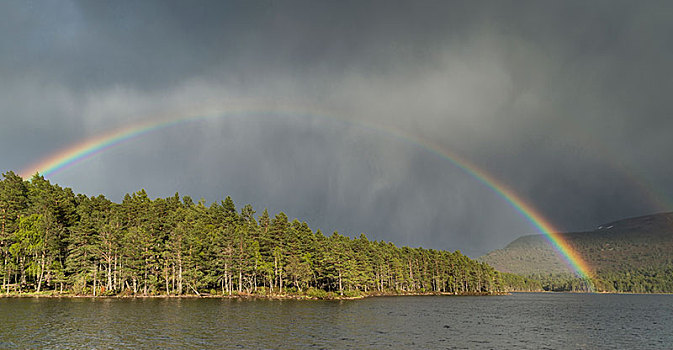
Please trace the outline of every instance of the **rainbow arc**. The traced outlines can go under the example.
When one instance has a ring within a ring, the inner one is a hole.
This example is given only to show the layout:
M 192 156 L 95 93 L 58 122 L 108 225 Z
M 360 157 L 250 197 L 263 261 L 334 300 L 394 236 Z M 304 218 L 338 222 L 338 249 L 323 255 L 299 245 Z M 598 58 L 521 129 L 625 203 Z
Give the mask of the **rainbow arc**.
M 562 256 L 569 266 L 580 277 L 586 279 L 591 283 L 592 275 L 591 270 L 587 263 L 573 248 L 553 225 L 537 210 L 509 187 L 473 163 L 449 151 L 442 147 L 399 130 L 383 127 L 379 125 L 344 120 L 337 118 L 330 118 L 353 124 L 362 127 L 381 131 L 421 147 L 447 160 L 492 190 L 501 197 L 546 237 L 553 247 Z M 52 154 L 37 163 L 26 168 L 19 174 L 24 178 L 28 178 L 37 173 L 47 177 L 55 174 L 118 145 L 143 136 L 158 130 L 192 122 L 234 116 L 258 115 L 291 116 L 302 116 L 316 118 L 326 118 L 318 114 L 308 114 L 304 113 L 275 111 L 261 112 L 236 111 L 229 113 L 147 121 L 127 126 L 97 135 Z

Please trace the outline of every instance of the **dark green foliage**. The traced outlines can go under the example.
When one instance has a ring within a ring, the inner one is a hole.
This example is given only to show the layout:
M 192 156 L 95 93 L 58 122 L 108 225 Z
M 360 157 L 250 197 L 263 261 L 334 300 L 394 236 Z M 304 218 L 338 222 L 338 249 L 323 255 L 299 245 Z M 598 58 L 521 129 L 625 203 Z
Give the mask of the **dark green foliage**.
M 539 279 L 533 278 L 529 278 L 523 277 L 519 275 L 508 273 L 500 273 L 501 278 L 502 282 L 508 291 L 528 291 L 526 292 L 540 291 L 544 290 L 541 283 Z
M 403 247 L 399 248 L 388 242 L 370 241 L 363 235 L 355 239 L 336 233 L 326 237 L 319 231 L 315 232 L 304 222 L 290 219 L 282 212 L 271 217 L 266 209 L 256 218 L 252 205 L 245 205 L 239 212 L 230 197 L 207 207 L 202 200 L 195 204 L 189 196 L 181 199 L 177 193 L 171 197 L 152 200 L 144 190 L 126 195 L 120 204 L 111 202 L 103 196 L 87 197 L 62 188 L 37 175 L 27 182 L 9 171 L 0 182 L 0 254 L 0 273 L 4 293 L 51 291 L 98 295 L 155 295 L 214 294 L 227 295 L 296 294 L 319 298 L 354 297 L 369 293 L 486 293 L 504 291 L 528 283 L 510 275 L 502 275 L 485 263 L 473 261 L 460 253 Z
M 673 292 L 673 213 L 662 213 L 653 215 L 627 219 L 603 225 L 594 231 L 578 233 L 567 233 L 562 235 L 564 240 L 582 256 L 592 270 L 593 278 L 591 282 L 594 291 L 647 293 L 658 292 Z M 491 252 L 480 259 L 494 266 L 500 270 L 518 274 L 537 281 L 544 290 L 553 291 L 587 291 L 587 281 L 576 276 L 543 235 L 534 235 L 522 237 L 509 244 L 506 248 Z

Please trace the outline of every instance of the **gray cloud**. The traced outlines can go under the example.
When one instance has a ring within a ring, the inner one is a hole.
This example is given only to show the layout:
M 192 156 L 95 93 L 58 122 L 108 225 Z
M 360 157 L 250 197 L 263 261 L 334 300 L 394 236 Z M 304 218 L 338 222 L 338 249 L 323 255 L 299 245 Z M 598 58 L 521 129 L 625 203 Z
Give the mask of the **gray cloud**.
M 509 186 L 562 229 L 578 230 L 623 217 L 671 209 L 673 164 L 666 153 L 673 145 L 670 93 L 673 83 L 671 72 L 673 9 L 668 3 L 592 2 L 455 2 L 338 2 L 325 4 L 312 2 L 82 2 L 56 4 L 17 2 L 0 4 L 0 105 L 2 112 L 0 143 L 1 170 L 18 169 L 59 148 L 110 129 L 149 119 L 216 113 L 239 108 L 261 110 L 293 109 L 334 116 L 338 119 L 264 115 L 235 116 L 162 130 L 122 145 L 54 176 L 53 180 L 90 194 L 103 193 L 116 199 L 143 186 L 155 196 L 171 195 L 175 191 L 215 201 L 230 193 L 240 205 L 248 202 L 306 220 L 314 227 L 354 234 L 361 233 L 402 244 L 461 250 L 476 256 L 535 229 L 492 191 L 444 159 L 408 141 L 361 125 L 394 130 L 469 159 Z

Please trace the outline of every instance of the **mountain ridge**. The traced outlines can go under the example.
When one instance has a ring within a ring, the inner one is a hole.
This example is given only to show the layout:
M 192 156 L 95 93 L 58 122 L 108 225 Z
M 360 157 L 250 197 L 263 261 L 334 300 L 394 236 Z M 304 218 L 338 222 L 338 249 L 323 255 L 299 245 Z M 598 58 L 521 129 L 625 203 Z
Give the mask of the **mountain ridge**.
M 673 211 L 622 219 L 603 224 L 591 231 L 564 233 L 560 234 L 564 241 L 584 259 L 595 275 L 595 279 L 607 290 L 628 291 L 636 291 L 624 286 L 624 282 L 631 287 L 640 277 L 649 279 L 651 285 L 656 285 L 657 291 L 673 291 L 673 282 L 668 285 L 673 276 L 668 272 L 673 266 Z M 478 258 L 499 270 L 524 276 L 535 276 L 541 279 L 547 278 L 554 280 L 553 276 L 573 276 L 574 272 L 559 252 L 554 249 L 544 234 L 520 236 L 503 248 L 492 251 Z

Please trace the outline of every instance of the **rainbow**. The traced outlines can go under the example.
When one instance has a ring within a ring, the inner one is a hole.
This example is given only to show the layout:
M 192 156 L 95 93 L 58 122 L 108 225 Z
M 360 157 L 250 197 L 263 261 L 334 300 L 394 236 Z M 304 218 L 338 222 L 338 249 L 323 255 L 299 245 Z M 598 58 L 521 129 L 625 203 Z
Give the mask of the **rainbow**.
M 36 173 L 46 177 L 53 175 L 122 143 L 126 142 L 157 130 L 192 121 L 203 119 L 207 119 L 207 117 L 193 117 L 176 120 L 166 121 L 147 121 L 117 129 L 96 136 L 61 150 L 36 163 L 29 166 L 19 173 L 22 178 L 29 178 Z
M 539 231 L 544 234 L 553 247 L 564 259 L 570 268 L 575 271 L 578 276 L 586 280 L 591 284 L 592 274 L 590 267 L 549 221 L 545 217 L 507 186 L 471 162 L 447 150 L 443 147 L 426 140 L 422 140 L 405 132 L 387 127 L 360 122 L 348 121 L 359 126 L 376 131 L 384 131 L 388 134 L 418 146 L 447 160 L 495 192 L 507 202 Z M 196 116 L 146 121 L 107 132 L 88 139 L 57 152 L 23 170 L 20 174 L 23 178 L 28 178 L 35 174 L 40 174 L 46 177 L 57 173 L 120 144 L 158 130 L 186 123 L 230 116 L 270 114 L 276 116 L 303 116 L 315 118 L 326 118 L 320 115 L 289 112 L 271 111 L 273 112 L 238 112 L 205 116 Z M 333 118 L 342 122 L 346 120 Z

